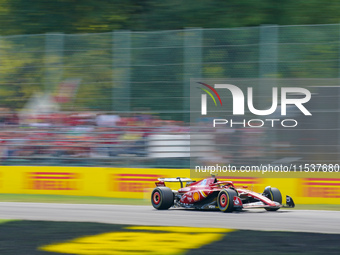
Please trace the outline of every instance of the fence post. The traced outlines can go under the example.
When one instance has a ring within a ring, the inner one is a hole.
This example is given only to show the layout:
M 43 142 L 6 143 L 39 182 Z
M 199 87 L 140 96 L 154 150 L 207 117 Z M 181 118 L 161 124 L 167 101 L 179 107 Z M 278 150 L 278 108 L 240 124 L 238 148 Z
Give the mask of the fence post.
M 184 31 L 184 57 L 183 90 L 183 119 L 186 123 L 190 121 L 190 78 L 201 78 L 202 74 L 201 72 L 202 66 L 202 28 L 186 28 Z
M 278 49 L 278 25 L 261 25 L 260 28 L 259 51 L 259 81 L 258 92 L 259 100 L 257 100 L 259 103 L 260 109 L 265 109 L 269 108 L 271 104 L 272 94 L 272 88 L 277 86 L 277 79 L 276 81 L 278 75 L 277 71 Z M 273 145 L 277 144 L 277 133 L 275 129 L 272 129 L 272 135 L 268 138 L 270 139 L 269 143 Z M 277 159 L 276 151 L 276 147 L 270 148 L 273 162 Z
M 276 79 L 277 77 L 277 72 L 278 50 L 278 25 L 261 25 L 260 28 L 259 51 L 259 86 L 259 90 L 258 95 L 264 100 L 259 100 L 260 105 L 261 109 L 264 109 L 270 107 L 272 91 L 272 87 L 276 87 L 277 83 Z
M 259 57 L 259 78 L 271 78 L 269 83 L 264 86 L 261 83 L 261 87 L 264 87 L 265 93 L 266 91 L 268 95 L 268 90 L 267 86 L 271 88 L 271 87 L 275 86 L 277 75 L 278 48 L 278 25 L 261 25 L 260 28 Z M 269 88 L 269 94 L 271 91 Z M 272 84 L 274 86 L 269 86 Z M 263 79 L 264 81 L 267 79 Z
M 124 111 L 126 112 L 131 110 L 131 104 L 130 100 L 131 90 L 130 84 L 131 66 L 131 31 L 113 31 L 113 69 L 112 73 L 113 77 L 112 100 L 112 111 Z
M 45 43 L 44 66 L 45 66 L 44 79 L 45 93 L 50 93 L 54 91 L 57 87 L 58 83 L 62 82 L 63 72 L 63 62 L 64 40 L 64 33 L 45 33 Z

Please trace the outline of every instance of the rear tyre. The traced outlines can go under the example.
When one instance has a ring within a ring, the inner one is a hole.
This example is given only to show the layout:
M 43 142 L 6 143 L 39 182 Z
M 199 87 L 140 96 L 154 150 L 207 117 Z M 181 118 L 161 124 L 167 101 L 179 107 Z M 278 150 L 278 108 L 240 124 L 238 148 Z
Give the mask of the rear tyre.
M 237 196 L 237 192 L 231 189 L 224 189 L 220 191 L 217 197 L 217 204 L 219 208 L 220 211 L 225 212 L 232 212 L 234 209 L 234 197 Z
M 279 203 L 282 204 L 282 196 L 280 191 L 278 190 L 280 189 L 274 188 L 269 187 L 265 189 L 263 193 L 265 196 L 271 200 Z M 276 207 L 278 208 L 264 208 L 268 211 L 276 211 L 281 207 Z
M 173 193 L 171 189 L 167 187 L 158 187 L 154 189 L 151 196 L 151 201 L 154 208 L 160 210 L 165 210 L 170 208 L 174 203 L 174 197 Z

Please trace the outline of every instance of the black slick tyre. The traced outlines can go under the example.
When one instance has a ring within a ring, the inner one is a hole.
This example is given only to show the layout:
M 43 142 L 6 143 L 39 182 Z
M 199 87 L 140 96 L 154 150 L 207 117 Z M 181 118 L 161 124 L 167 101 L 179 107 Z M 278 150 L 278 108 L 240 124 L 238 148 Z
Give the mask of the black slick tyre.
M 265 196 L 271 200 L 279 203 L 282 204 L 282 196 L 280 190 L 276 188 L 268 187 L 270 188 L 266 188 L 263 193 Z M 276 207 L 278 208 L 264 208 L 268 211 L 276 211 L 281 207 Z
M 165 210 L 170 208 L 174 203 L 174 198 L 173 193 L 171 189 L 167 187 L 158 187 L 154 189 L 151 195 L 151 202 L 154 208 L 160 210 Z
M 220 191 L 217 197 L 217 204 L 220 211 L 225 212 L 232 212 L 234 209 L 234 197 L 237 196 L 237 192 L 231 189 L 224 189 Z

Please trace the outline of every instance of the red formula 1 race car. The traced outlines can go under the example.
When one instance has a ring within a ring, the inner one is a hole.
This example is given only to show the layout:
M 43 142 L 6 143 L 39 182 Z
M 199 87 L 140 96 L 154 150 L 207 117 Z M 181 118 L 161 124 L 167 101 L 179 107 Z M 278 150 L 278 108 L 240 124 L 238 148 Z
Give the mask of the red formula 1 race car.
M 263 208 L 269 211 L 276 211 L 282 207 L 295 207 L 293 200 L 290 196 L 286 196 L 286 204 L 282 205 L 282 197 L 280 192 L 277 188 L 267 187 L 264 190 L 262 194 L 251 191 L 244 188 L 235 188 L 234 184 L 230 181 L 219 181 L 214 176 L 195 182 L 188 178 L 161 178 L 156 184 L 157 187 L 152 191 L 151 200 L 153 207 L 159 210 L 169 209 L 171 207 L 179 207 L 199 209 L 218 209 L 223 212 L 231 212 L 237 210 L 252 208 Z M 167 182 L 180 182 L 181 188 L 177 191 L 171 189 L 164 184 Z M 187 183 L 185 187 L 183 187 L 183 183 Z

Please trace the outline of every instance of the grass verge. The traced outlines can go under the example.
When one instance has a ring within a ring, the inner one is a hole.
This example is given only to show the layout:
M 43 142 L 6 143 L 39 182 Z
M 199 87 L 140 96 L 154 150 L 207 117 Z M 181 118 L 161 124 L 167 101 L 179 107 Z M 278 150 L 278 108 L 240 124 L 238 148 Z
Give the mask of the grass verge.
M 97 197 L 87 196 L 79 196 L 57 195 L 46 195 L 24 194 L 0 194 L 0 202 L 25 202 L 48 203 L 64 203 L 87 204 L 110 204 L 133 205 L 150 205 L 150 201 L 145 199 L 118 198 Z
M 295 208 L 288 209 L 293 210 L 297 210 L 295 209 L 302 210 L 325 210 L 336 211 L 340 211 L 340 205 L 324 204 L 301 204 L 303 205 L 297 204 Z

